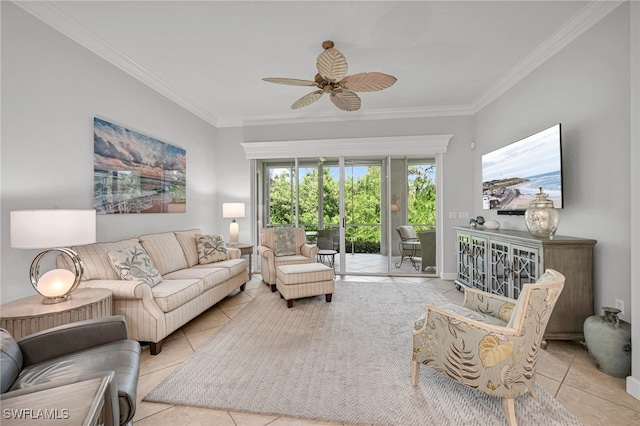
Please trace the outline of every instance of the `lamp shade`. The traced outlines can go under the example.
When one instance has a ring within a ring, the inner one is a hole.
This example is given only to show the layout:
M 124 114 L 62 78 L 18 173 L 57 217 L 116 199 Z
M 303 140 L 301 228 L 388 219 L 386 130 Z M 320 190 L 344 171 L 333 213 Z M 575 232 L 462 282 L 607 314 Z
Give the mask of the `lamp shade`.
M 223 218 L 245 218 L 245 203 L 223 203 Z
M 55 210 L 19 210 L 10 212 L 11 247 L 22 249 L 41 249 L 88 244 L 96 242 L 96 210 Z

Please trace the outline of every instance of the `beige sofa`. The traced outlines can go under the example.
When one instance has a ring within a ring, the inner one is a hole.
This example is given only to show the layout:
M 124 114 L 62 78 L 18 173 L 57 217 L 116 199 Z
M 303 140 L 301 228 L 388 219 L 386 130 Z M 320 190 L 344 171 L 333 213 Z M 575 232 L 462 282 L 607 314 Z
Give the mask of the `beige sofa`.
M 150 343 L 151 354 L 158 354 L 161 349 L 162 340 L 176 330 L 224 298 L 238 287 L 243 291 L 248 278 L 246 260 L 241 258 L 239 249 L 227 248 L 226 259 L 212 263 L 201 264 L 197 246 L 196 234 L 205 234 L 198 229 L 144 235 L 130 239 L 72 247 L 82 258 L 85 268 L 80 287 L 110 289 L 113 294 L 113 315 L 123 315 L 129 327 L 130 339 Z M 137 245 L 142 246 L 161 277 L 156 285 L 142 280 L 123 280 L 112 264 L 109 256 Z M 58 256 L 59 267 L 71 268 L 66 257 Z

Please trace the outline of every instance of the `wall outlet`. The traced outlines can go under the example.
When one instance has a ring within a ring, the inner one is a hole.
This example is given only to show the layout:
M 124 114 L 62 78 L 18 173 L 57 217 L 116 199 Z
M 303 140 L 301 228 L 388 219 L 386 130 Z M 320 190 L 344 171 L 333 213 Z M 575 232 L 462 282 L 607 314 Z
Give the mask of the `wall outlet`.
M 469 213 L 467 212 L 459 212 L 458 215 L 460 219 L 468 219 L 469 217 Z
M 615 299 L 615 308 L 620 310 L 621 311 L 620 314 L 623 315 L 625 314 L 624 309 L 624 301 L 619 299 Z
M 449 212 L 449 219 L 456 219 L 457 217 L 457 213 L 455 212 Z

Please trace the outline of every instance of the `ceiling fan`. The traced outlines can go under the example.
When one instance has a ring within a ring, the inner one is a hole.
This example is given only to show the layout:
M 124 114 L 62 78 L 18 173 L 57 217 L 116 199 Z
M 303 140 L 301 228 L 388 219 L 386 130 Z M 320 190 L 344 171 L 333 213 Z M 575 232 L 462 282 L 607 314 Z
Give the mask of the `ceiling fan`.
M 315 76 L 315 81 L 290 78 L 263 78 L 264 81 L 280 84 L 299 86 L 314 86 L 320 89 L 307 94 L 296 101 L 291 105 L 291 109 L 298 109 L 310 105 L 318 100 L 326 93 L 330 94 L 331 101 L 340 109 L 347 111 L 357 111 L 361 105 L 361 100 L 355 92 L 367 92 L 383 90 L 391 86 L 398 80 L 394 77 L 380 72 L 365 72 L 346 76 L 347 68 L 346 58 L 339 50 L 335 49 L 333 41 L 323 41 L 322 46 L 325 50 L 317 57 L 316 65 L 318 72 Z

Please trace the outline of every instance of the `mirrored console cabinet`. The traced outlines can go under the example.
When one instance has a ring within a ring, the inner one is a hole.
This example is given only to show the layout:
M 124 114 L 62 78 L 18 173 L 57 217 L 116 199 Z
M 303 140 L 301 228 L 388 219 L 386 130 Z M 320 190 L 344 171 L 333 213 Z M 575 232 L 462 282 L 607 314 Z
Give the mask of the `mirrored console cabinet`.
M 533 282 L 548 268 L 557 270 L 566 277 L 565 285 L 545 331 L 542 347 L 546 347 L 549 340 L 583 340 L 583 324 L 585 319 L 594 314 L 593 289 L 593 251 L 596 240 L 555 235 L 553 238 L 532 237 L 528 232 L 509 230 L 487 230 L 482 228 L 456 227 L 457 239 L 456 249 L 457 263 L 457 276 L 455 283 L 459 290 L 463 287 L 473 287 L 484 291 L 517 299 L 523 284 Z

